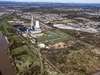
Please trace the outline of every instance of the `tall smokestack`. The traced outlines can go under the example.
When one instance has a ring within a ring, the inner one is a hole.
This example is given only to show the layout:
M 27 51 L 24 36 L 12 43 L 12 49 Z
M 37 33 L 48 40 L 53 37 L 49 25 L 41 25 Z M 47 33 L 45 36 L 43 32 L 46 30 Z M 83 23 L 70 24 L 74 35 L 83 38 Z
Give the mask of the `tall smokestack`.
M 32 30 L 34 25 L 33 20 L 33 14 L 31 17 L 31 28 Z

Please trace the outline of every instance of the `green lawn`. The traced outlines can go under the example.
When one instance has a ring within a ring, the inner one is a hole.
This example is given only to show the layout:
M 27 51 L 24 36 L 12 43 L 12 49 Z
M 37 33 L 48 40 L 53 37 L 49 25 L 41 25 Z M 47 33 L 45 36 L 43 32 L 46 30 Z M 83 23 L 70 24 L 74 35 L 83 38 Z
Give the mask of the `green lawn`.
M 65 19 L 61 20 L 57 20 L 51 21 L 49 22 L 56 24 L 54 23 L 58 24 L 62 24 L 73 23 L 77 23 L 77 21 L 72 19 Z
M 58 29 L 54 29 L 56 30 L 53 30 L 45 32 L 43 36 L 38 38 L 38 41 L 41 42 L 49 44 L 54 44 L 54 43 L 66 41 L 72 39 L 72 37 L 68 34 Z

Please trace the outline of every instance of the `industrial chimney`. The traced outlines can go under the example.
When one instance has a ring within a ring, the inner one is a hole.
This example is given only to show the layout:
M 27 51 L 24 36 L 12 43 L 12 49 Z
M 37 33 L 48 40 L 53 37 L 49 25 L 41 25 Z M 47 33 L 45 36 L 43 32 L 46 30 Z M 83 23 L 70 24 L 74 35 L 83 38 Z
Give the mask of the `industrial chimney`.
M 32 30 L 34 26 L 33 19 L 33 14 L 31 17 L 31 28 Z

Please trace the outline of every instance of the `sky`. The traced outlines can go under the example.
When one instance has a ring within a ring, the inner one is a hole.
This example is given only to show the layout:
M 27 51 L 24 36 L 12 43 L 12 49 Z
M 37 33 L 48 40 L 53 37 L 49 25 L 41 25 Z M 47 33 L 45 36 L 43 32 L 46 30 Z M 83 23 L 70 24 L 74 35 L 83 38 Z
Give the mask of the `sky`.
M 64 3 L 100 3 L 100 0 L 0 0 L 1 1 L 11 1 L 24 2 L 51 2 Z

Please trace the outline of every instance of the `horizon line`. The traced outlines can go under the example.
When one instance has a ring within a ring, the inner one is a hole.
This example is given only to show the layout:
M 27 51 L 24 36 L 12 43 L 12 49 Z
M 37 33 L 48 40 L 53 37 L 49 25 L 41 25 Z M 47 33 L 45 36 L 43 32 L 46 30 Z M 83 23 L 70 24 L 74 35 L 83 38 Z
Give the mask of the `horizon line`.
M 34 1 L 0 1 L 1 2 L 13 2 L 26 3 L 61 3 L 65 4 L 63 3 L 67 4 L 65 3 L 74 4 L 100 4 L 100 3 L 93 3 L 89 2 L 91 3 L 87 2 L 88 3 L 84 2 L 80 3 L 82 2 L 51 2 L 53 1 L 49 2 L 45 2 L 47 1 L 42 2 L 36 1 L 38 2 Z

